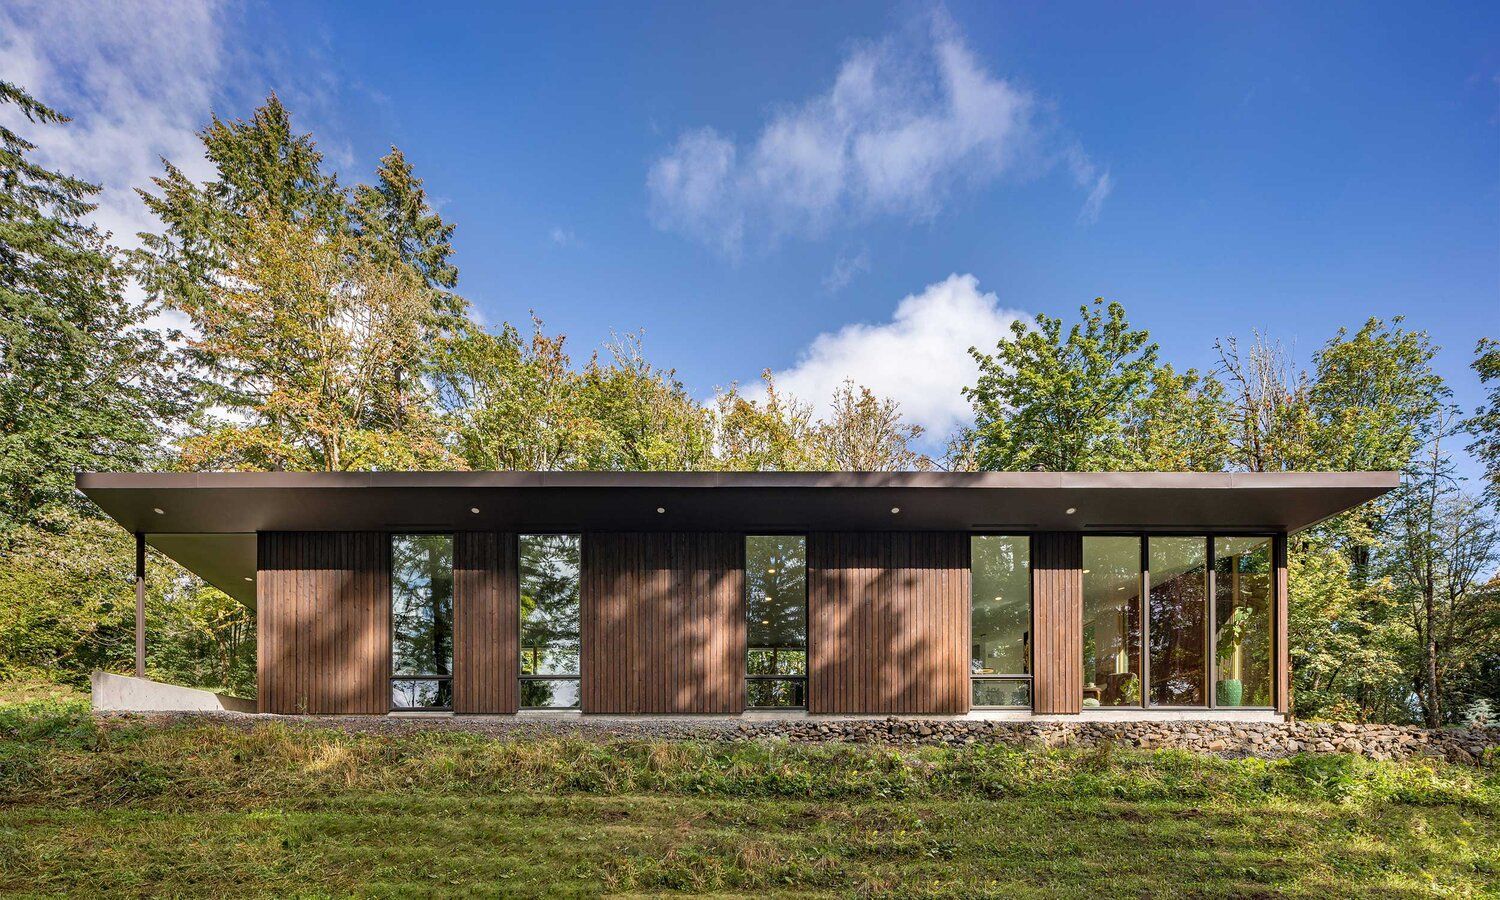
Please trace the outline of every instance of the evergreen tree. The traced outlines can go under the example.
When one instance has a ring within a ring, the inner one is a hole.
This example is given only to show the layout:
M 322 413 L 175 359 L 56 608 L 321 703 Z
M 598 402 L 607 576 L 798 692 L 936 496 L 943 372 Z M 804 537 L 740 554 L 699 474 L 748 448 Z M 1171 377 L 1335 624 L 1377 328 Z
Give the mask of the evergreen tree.
M 77 470 L 140 469 L 153 463 L 165 422 L 180 412 L 182 396 L 171 369 L 171 356 L 161 335 L 145 325 L 154 308 L 129 302 L 123 295 L 124 276 L 106 236 L 84 221 L 100 188 L 74 177 L 46 169 L 28 158 L 36 146 L 10 129 L 0 125 L 0 530 L 45 520 L 59 507 L 84 508 L 76 501 L 72 478 Z M 0 104 L 14 104 L 30 122 L 40 125 L 64 124 L 68 119 L 11 83 L 0 82 Z

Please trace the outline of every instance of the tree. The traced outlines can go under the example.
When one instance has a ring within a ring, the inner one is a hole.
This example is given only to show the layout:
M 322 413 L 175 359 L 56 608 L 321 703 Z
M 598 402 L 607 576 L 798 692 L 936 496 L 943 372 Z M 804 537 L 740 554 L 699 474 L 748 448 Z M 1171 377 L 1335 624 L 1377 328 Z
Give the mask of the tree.
M 202 404 L 181 444 L 183 466 L 267 469 L 448 468 L 456 464 L 442 442 L 424 379 L 436 339 L 462 322 L 463 302 L 449 291 L 457 276 L 449 260 L 451 229 L 427 208 L 420 182 L 397 150 L 383 161 L 375 186 L 363 188 L 352 202 L 333 175 L 325 173 L 312 135 L 296 133 L 285 107 L 273 93 L 248 121 L 215 119 L 199 134 L 216 178 L 197 185 L 169 162 L 154 184 L 159 194 L 140 193 L 165 227 L 160 234 L 142 235 L 143 249 L 134 255 L 136 271 L 151 294 L 189 317 L 195 329 L 187 346 Z
M 825 468 L 826 464 L 816 440 L 816 427 L 811 405 L 779 390 L 768 368 L 761 373 L 766 395 L 760 402 L 745 396 L 735 386 L 719 393 L 715 400 L 714 445 L 717 466 L 730 471 L 804 471 Z
M 1459 492 L 1444 442 L 1455 433 L 1442 426 L 1404 484 L 1391 515 L 1392 526 L 1385 542 L 1384 567 L 1410 624 L 1416 649 L 1412 684 L 1428 728 L 1443 725 L 1457 712 L 1450 677 L 1473 660 L 1471 649 L 1494 643 L 1494 636 L 1483 634 L 1493 623 L 1493 612 L 1482 579 L 1493 570 L 1500 538 L 1480 502 Z
M 455 449 L 468 468 L 480 470 L 554 471 L 581 468 L 589 446 L 605 439 L 601 424 L 590 415 L 580 397 L 580 375 L 572 369 L 563 336 L 546 335 L 539 320 L 533 319 L 533 334 L 528 342 L 510 323 L 493 332 L 472 325 L 441 341 L 434 368 L 438 404 L 454 437 Z
M 691 471 L 712 467 L 712 425 L 710 413 L 689 395 L 672 370 L 657 368 L 646 359 L 639 334 L 614 338 L 605 348 L 607 363 L 596 354 L 583 371 L 578 387 L 583 413 L 599 425 L 600 439 L 587 445 L 579 467 L 592 471 Z
M 182 464 L 189 468 L 217 468 L 342 470 L 452 468 L 456 462 L 442 444 L 423 382 L 401 376 L 423 368 L 426 349 L 422 324 L 429 306 L 423 284 L 407 266 L 385 264 L 350 251 L 353 238 L 345 234 L 311 234 L 291 220 L 251 218 L 238 241 L 226 247 L 222 265 L 226 276 L 179 300 L 178 307 L 191 318 L 197 333 L 188 340 L 189 352 L 204 373 L 204 398 L 233 414 L 231 419 L 201 414 L 192 433 L 181 441 Z
M 1487 492 L 1492 500 L 1500 502 L 1500 341 L 1483 337 L 1478 342 L 1472 367 L 1479 376 L 1482 384 L 1489 385 L 1486 401 L 1465 424 L 1474 438 L 1468 448 L 1484 467 L 1487 484 Z
M 976 384 L 963 391 L 975 409 L 976 423 L 971 435 L 955 449 L 972 444 L 972 461 L 981 469 L 1013 470 L 1039 468 L 1055 471 L 1218 469 L 1226 453 L 1221 385 L 1191 369 L 1179 375 L 1171 367 L 1158 364 L 1158 349 L 1145 330 L 1131 329 L 1122 305 L 1098 300 L 1080 308 L 1080 320 L 1064 334 L 1062 320 L 1038 314 L 1034 327 L 1013 322 L 1011 339 L 999 342 L 993 355 L 970 349 L 981 370 Z
M 36 146 L 8 128 L 0 125 L 0 533 L 25 523 L 45 522 L 64 508 L 84 509 L 72 489 L 75 471 L 143 468 L 152 464 L 166 423 L 181 412 L 184 397 L 172 370 L 172 357 L 160 333 L 146 326 L 154 307 L 128 302 L 123 293 L 124 277 L 108 238 L 83 220 L 94 208 L 99 187 L 35 164 L 27 157 Z M 0 82 L 0 105 L 13 104 L 32 124 L 65 124 L 68 119 L 11 83 Z
M 870 389 L 846 380 L 835 391 L 829 417 L 816 429 L 816 439 L 829 468 L 836 471 L 923 471 L 935 468 L 932 460 L 910 446 L 923 434 L 922 426 L 904 423 L 899 404 L 890 398 L 877 398 Z

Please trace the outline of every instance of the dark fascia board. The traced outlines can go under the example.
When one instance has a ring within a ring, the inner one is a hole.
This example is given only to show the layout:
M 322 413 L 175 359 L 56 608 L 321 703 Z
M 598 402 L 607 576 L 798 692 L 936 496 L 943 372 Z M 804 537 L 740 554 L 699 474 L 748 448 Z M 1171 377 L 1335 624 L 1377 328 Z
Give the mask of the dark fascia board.
M 231 595 L 253 603 L 255 533 L 262 531 L 724 531 L 749 533 L 900 530 L 1257 533 L 1297 531 L 1384 494 L 1400 483 L 1395 472 L 1185 473 L 1131 472 L 1083 473 L 1019 472 L 952 473 L 746 472 L 353 472 L 349 473 L 82 473 L 77 487 L 127 530 L 161 536 L 153 545 Z

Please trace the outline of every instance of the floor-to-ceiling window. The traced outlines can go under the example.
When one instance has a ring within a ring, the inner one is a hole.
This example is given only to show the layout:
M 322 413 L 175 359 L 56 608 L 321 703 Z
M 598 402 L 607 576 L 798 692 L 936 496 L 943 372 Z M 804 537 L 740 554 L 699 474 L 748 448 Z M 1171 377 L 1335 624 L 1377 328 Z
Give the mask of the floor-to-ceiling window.
M 1207 706 L 1205 689 L 1207 662 L 1208 539 L 1204 537 L 1153 537 L 1148 538 L 1149 598 L 1148 640 L 1149 648 L 1148 674 L 1150 706 Z
M 446 710 L 452 708 L 453 622 L 453 541 L 451 535 L 429 534 L 410 534 L 391 536 L 391 708 L 405 710 Z
M 1141 598 L 1143 579 L 1140 537 L 1083 536 L 1082 705 L 1087 707 L 1141 706 L 1144 681 L 1141 662 L 1142 627 Z
M 1266 537 L 1214 537 L 1215 704 L 1220 707 L 1267 707 L 1272 705 L 1272 644 L 1271 615 L 1273 591 L 1272 538 Z
M 746 536 L 745 551 L 745 604 L 747 620 L 747 706 L 754 708 L 801 707 L 806 706 L 807 664 L 807 598 L 805 537 L 798 535 Z
M 520 706 L 524 708 L 578 708 L 580 701 L 580 538 L 572 534 L 532 534 L 519 536 Z
M 1030 568 L 1030 541 L 1027 536 L 971 536 L 971 703 L 973 707 L 1027 708 L 1031 707 L 1032 622 Z

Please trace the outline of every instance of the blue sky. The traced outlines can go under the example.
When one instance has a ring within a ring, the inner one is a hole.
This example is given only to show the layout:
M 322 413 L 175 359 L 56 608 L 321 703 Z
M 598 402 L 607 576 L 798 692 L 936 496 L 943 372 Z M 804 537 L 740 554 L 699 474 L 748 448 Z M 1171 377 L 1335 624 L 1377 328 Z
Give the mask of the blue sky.
M 398 5 L 259 3 L 214 7 L 166 3 L 156 16 L 0 3 L 0 55 L 12 73 L 77 118 L 72 135 L 44 149 L 109 188 L 100 221 L 124 234 L 142 223 L 128 190 L 155 171 L 158 153 L 194 165 L 191 133 L 210 112 L 240 116 L 275 88 L 348 182 L 365 176 L 389 143 L 405 150 L 457 231 L 461 289 L 488 321 L 523 321 L 532 309 L 583 358 L 613 331 L 645 329 L 647 352 L 701 395 L 769 368 L 812 401 L 846 374 L 895 396 L 936 434 L 960 417 L 965 346 L 999 336 L 1010 314 L 1070 314 L 1095 295 L 1120 300 L 1180 366 L 1212 366 L 1214 338 L 1261 331 L 1307 355 L 1340 327 L 1400 314 L 1443 347 L 1437 365 L 1467 409 L 1481 394 L 1468 365 L 1478 336 L 1500 336 L 1500 6 L 1385 5 L 863 4 L 445 5 L 415 13 Z

